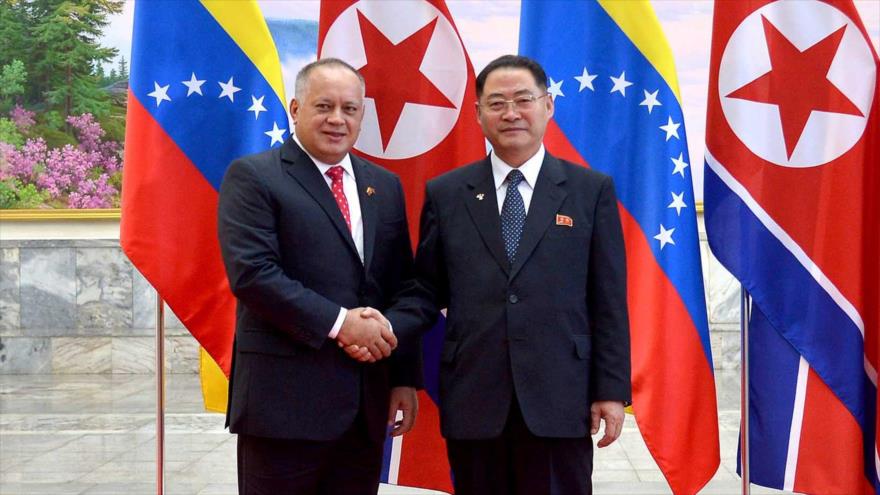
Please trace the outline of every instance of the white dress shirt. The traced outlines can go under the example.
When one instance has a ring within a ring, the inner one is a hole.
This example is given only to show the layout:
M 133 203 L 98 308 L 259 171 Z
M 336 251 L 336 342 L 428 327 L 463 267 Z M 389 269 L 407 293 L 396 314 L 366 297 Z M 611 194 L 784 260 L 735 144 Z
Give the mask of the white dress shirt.
M 526 213 L 527 215 L 535 186 L 545 155 L 545 149 L 542 144 L 538 151 L 517 169 L 524 175 L 524 180 L 519 183 L 518 188 L 523 200 Z M 499 213 L 500 215 L 507 190 L 507 183 L 505 182 L 508 175 L 514 168 L 509 165 L 502 160 L 492 151 L 490 158 L 495 186 Z
M 351 226 L 351 234 L 360 259 L 362 263 L 364 259 L 363 238 L 363 222 L 356 181 L 350 156 L 348 153 L 337 165 L 327 164 L 317 159 L 308 152 L 301 144 L 294 133 L 292 137 L 296 143 L 311 159 L 318 169 L 332 193 L 332 179 L 325 174 L 332 166 L 341 166 L 344 171 L 342 179 L 344 193 L 348 202 Z M 328 335 L 332 340 L 337 336 L 347 314 L 347 308 L 341 307 L 337 318 Z

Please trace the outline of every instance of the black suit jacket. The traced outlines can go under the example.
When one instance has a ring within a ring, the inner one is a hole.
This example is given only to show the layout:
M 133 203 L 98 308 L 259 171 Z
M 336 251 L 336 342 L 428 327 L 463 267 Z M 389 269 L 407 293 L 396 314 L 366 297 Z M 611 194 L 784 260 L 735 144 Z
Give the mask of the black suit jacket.
M 361 365 L 347 356 L 328 335 L 342 306 L 350 308 L 369 305 L 383 311 L 404 280 L 411 275 L 412 259 L 402 188 L 397 176 L 352 154 L 351 158 L 362 211 L 364 234 L 364 263 L 359 257 L 346 223 L 320 171 L 295 142 L 289 139 L 281 147 L 236 160 L 229 167 L 220 190 L 218 228 L 223 257 L 231 289 L 238 299 L 236 331 L 227 417 L 229 431 L 267 437 L 325 441 L 340 437 L 352 424 L 360 407 L 364 407 L 371 435 L 377 439 L 384 436 L 390 385 L 419 385 L 420 373 L 416 359 L 408 360 L 404 349 L 398 349 L 393 360 Z
M 436 317 L 438 308 L 448 307 L 446 335 L 440 364 L 441 423 L 444 436 L 455 439 L 479 439 L 497 437 L 504 427 L 513 397 L 517 398 L 526 424 L 535 435 L 546 437 L 582 437 L 589 434 L 589 408 L 592 400 L 630 400 L 630 364 L 624 244 L 612 179 L 605 175 L 555 158 L 547 153 L 533 193 L 515 263 L 511 267 L 504 251 L 494 182 L 489 158 L 450 172 L 428 183 L 421 221 L 421 236 L 416 258 L 417 279 L 409 284 L 388 316 L 399 336 L 419 335 Z M 572 218 L 573 226 L 560 225 L 556 215 Z

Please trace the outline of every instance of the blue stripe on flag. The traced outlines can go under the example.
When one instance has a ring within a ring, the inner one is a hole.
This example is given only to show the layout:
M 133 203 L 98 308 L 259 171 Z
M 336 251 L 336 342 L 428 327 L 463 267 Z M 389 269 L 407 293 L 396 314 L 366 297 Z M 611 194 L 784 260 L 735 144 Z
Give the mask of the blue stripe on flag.
M 383 447 L 383 455 L 382 466 L 380 474 L 380 483 L 388 483 L 390 475 L 391 461 L 393 446 L 393 438 L 387 437 Z
M 681 174 L 674 174 L 673 158 L 689 163 L 682 113 L 678 100 L 660 75 L 620 28 L 596 2 L 568 2 L 566 11 L 547 9 L 545 3 L 524 1 L 522 6 L 520 53 L 538 59 L 554 82 L 562 80 L 564 96 L 557 97 L 554 118 L 569 140 L 591 167 L 613 176 L 619 199 L 640 225 L 659 264 L 677 290 L 698 330 L 708 362 L 712 363 L 702 279 L 691 260 L 697 259 L 699 246 L 690 166 Z M 663 250 L 653 237 L 659 233 L 661 224 L 667 229 L 674 228 L 675 246 L 667 245 Z M 618 92 L 612 93 L 612 77 L 618 77 L 625 71 L 625 80 L 634 83 L 625 89 L 625 97 Z M 639 104 L 645 100 L 645 92 L 658 91 L 657 98 L 662 104 L 651 111 Z M 581 88 L 574 76 L 581 76 L 584 69 L 596 77 L 592 82 L 594 89 Z M 673 199 L 671 193 L 682 194 L 687 207 L 678 214 L 670 205 Z M 670 137 L 659 127 L 667 124 L 669 118 L 679 124 L 678 137 Z M 587 43 L 593 43 L 589 50 L 582 50 Z
M 872 427 L 866 419 L 866 404 L 876 392 L 865 372 L 863 342 L 859 330 L 852 321 L 789 251 L 763 225 L 740 198 L 732 192 L 711 167 L 706 166 L 705 179 L 706 209 L 706 224 L 712 235 L 709 240 L 712 250 L 718 258 L 738 279 L 743 282 L 772 324 L 797 350 L 850 411 L 864 431 Z M 748 257 L 749 252 L 760 256 L 760 260 Z M 761 269 L 761 266 L 772 266 L 773 270 Z M 748 253 L 743 250 L 744 245 L 749 247 Z
M 159 2 L 137 2 L 134 29 L 131 66 L 138 68 L 130 77 L 130 90 L 215 188 L 219 188 L 225 169 L 233 159 L 270 148 L 271 138 L 264 133 L 274 129 L 273 124 L 284 130 L 289 128 L 284 104 L 251 61 L 200 3 L 188 0 L 173 3 Z M 192 74 L 204 82 L 201 86 L 202 95 L 194 93 L 187 96 L 188 88 L 182 83 L 191 79 Z M 220 82 L 227 83 L 231 79 L 239 91 L 234 93 L 233 101 L 226 97 L 220 98 L 221 90 Z M 255 113 L 247 109 L 253 105 L 252 97 L 263 98 L 262 105 L 267 109 L 255 119 Z M 148 95 L 156 90 L 156 85 L 167 90 L 168 102 Z M 186 19 L 187 30 L 180 30 L 180 19 Z
M 425 379 L 425 390 L 434 402 L 439 407 L 440 403 L 439 384 L 441 352 L 445 338 L 446 318 L 441 315 L 436 323 L 431 330 L 422 336 L 423 362 L 423 368 Z
M 757 306 L 753 305 L 749 329 L 750 341 L 749 353 L 750 367 L 750 431 L 751 445 L 761 447 L 750 449 L 750 472 L 753 482 L 766 486 L 783 488 L 800 359 L 797 352 L 770 324 Z M 739 454 L 737 460 L 739 473 L 741 468 Z

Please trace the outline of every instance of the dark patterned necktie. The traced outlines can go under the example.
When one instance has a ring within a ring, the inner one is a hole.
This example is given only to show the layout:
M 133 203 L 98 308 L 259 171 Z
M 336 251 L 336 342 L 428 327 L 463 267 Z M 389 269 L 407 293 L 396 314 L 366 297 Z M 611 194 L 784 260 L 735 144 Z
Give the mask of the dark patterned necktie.
M 501 219 L 502 235 L 509 262 L 512 266 L 514 262 L 517 249 L 521 236 L 526 216 L 526 212 L 523 199 L 518 189 L 518 185 L 524 180 L 523 174 L 518 170 L 512 170 L 508 175 L 506 180 L 507 184 L 507 189 L 506 194 L 501 211 Z

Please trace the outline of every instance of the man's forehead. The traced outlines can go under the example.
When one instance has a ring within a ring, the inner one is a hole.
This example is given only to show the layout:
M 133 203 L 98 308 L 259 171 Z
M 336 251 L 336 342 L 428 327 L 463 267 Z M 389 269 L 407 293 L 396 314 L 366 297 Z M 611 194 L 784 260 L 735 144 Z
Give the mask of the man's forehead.
M 338 90 L 341 87 L 346 90 L 352 90 L 353 98 L 362 98 L 364 91 L 361 83 L 357 75 L 342 67 L 318 67 L 311 72 L 306 80 L 305 89 L 307 95 L 313 98 L 319 98 L 324 96 L 334 88 Z M 340 69 L 340 72 L 335 73 L 329 72 Z M 319 71 L 324 71 L 324 73 L 319 73 Z
M 535 91 L 538 87 L 534 77 L 527 69 L 515 67 L 513 68 L 503 68 L 497 69 L 489 74 L 484 85 L 484 94 L 493 94 L 512 93 L 516 94 Z
M 308 81 L 323 79 L 349 79 L 356 84 L 360 83 L 358 76 L 343 66 L 325 65 L 313 68 L 308 76 Z

